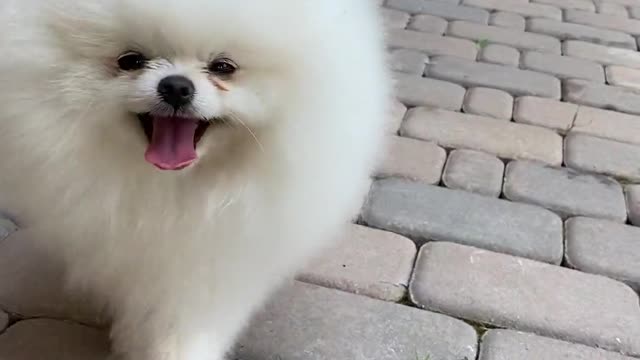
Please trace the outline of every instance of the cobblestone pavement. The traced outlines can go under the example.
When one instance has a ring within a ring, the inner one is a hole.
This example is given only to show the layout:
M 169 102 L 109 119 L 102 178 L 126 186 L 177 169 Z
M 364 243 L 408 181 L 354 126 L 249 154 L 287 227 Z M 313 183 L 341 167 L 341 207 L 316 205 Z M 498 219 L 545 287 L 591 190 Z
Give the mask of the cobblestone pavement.
M 640 358 L 640 227 L 640 153 L 640 0 L 379 0 L 389 32 L 388 43 L 397 82 L 397 102 L 388 127 L 390 146 L 387 158 L 380 165 L 358 224 L 353 224 L 336 248 L 318 257 L 258 315 L 247 333 L 243 335 L 231 359 L 252 360 L 618 360 Z M 102 323 L 81 299 L 70 299 L 60 291 L 60 267 L 31 247 L 28 237 L 5 220 L 0 222 L 0 309 L 0 360 L 105 360 L 109 347 Z

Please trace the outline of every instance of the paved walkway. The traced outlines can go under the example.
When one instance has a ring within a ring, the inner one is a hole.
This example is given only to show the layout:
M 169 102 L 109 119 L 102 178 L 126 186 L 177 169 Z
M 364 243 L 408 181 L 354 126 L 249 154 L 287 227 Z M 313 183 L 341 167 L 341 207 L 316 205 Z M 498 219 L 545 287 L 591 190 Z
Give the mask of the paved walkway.
M 380 165 L 358 226 L 354 224 L 336 249 L 322 256 L 298 277 L 300 281 L 284 289 L 256 319 L 249 332 L 242 337 L 231 359 L 252 360 L 616 360 L 640 358 L 640 307 L 637 292 L 640 288 L 640 228 L 640 174 L 640 53 L 636 52 L 640 33 L 640 0 L 386 0 L 383 9 L 389 30 L 389 44 L 398 81 L 398 103 L 389 123 L 391 146 L 387 159 Z M 109 349 L 103 329 L 82 324 L 100 324 L 88 305 L 61 295 L 59 266 L 30 248 L 29 241 L 19 230 L 0 242 L 0 307 L 12 315 L 0 314 L 0 331 L 10 325 L 0 337 L 0 360 L 104 360 Z M 10 223 L 0 222 L 0 230 L 12 231 Z

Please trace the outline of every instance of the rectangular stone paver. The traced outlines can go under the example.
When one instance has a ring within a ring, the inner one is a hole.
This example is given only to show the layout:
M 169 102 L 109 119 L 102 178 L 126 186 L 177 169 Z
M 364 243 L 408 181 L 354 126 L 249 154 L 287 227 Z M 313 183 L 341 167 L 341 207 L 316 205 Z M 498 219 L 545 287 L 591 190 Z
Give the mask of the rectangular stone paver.
M 409 307 L 309 285 L 297 284 L 283 290 L 254 318 L 247 331 L 241 338 L 231 359 L 254 360 L 371 360 L 415 360 L 417 355 L 420 359 L 428 357 L 432 359 L 476 359 L 477 336 L 473 328 L 461 321 L 445 316 Z
M 467 113 L 490 117 L 498 119 L 510 120 L 512 116 L 513 106 L 513 97 L 509 94 L 503 91 L 490 88 L 477 87 L 475 88 L 468 89 L 463 104 L 463 111 Z
M 603 220 L 579 217 L 567 220 L 565 228 L 566 234 L 566 247 L 565 252 L 567 264 L 581 271 L 607 276 L 625 282 L 640 291 L 640 228 Z
M 448 23 L 445 19 L 431 15 L 425 14 L 419 14 L 412 17 L 407 27 L 408 29 L 417 31 L 443 35 L 446 30 Z
M 593 2 L 588 0 L 533 0 L 534 3 L 538 3 L 552 5 L 560 8 L 567 9 L 575 9 L 591 11 L 595 11 L 595 6 Z
M 379 10 L 381 10 L 383 20 L 386 27 L 390 29 L 392 28 L 403 29 L 405 28 L 410 18 L 410 14 L 402 11 L 395 10 L 383 8 Z
M 633 360 L 634 358 L 622 355 L 618 353 L 595 348 L 587 346 L 511 330 L 490 330 L 482 337 L 479 360 L 591 360 Z
M 394 136 L 387 139 L 388 145 L 386 156 L 378 166 L 375 172 L 375 176 L 380 178 L 391 177 L 399 177 L 417 181 L 421 181 L 430 184 L 435 184 L 439 183 L 447 155 L 444 149 L 432 143 L 403 137 Z
M 565 81 L 563 88 L 563 100 L 579 104 L 636 114 L 640 114 L 640 93 L 626 88 L 606 85 L 575 79 Z
M 600 276 L 588 274 L 556 266 L 452 243 L 429 243 L 420 250 L 410 288 L 411 299 L 417 304 L 428 309 L 502 327 L 531 332 L 546 336 L 634 355 L 640 354 L 640 309 L 637 296 L 632 289 L 622 283 Z M 559 358 L 548 357 L 535 360 L 550 360 Z M 507 360 L 521 360 L 514 357 Z
M 600 14 L 605 14 L 617 17 L 628 18 L 629 14 L 627 8 L 622 5 L 613 3 L 605 2 L 597 2 L 597 12 Z
M 505 166 L 503 162 L 495 156 L 477 151 L 460 149 L 451 152 L 448 159 L 443 175 L 443 183 L 448 187 L 452 189 L 458 189 L 476 193 L 487 196 L 498 197 L 502 190 L 502 183 Z
M 594 172 L 617 177 L 629 181 L 640 182 L 640 146 L 618 142 L 582 134 L 571 134 L 565 138 L 565 163 L 569 167 L 587 172 Z
M 574 170 L 563 168 L 555 168 L 532 162 L 524 161 L 513 161 L 507 165 L 503 192 L 507 198 L 514 201 L 530 203 L 550 209 L 564 217 L 577 216 L 589 216 L 613 220 L 619 222 L 624 222 L 627 216 L 622 188 L 617 182 L 607 177 L 580 173 Z
M 99 311 L 93 307 L 90 301 L 80 294 L 67 292 L 64 285 L 64 270 L 63 265 L 41 248 L 31 232 L 24 230 L 16 232 L 8 238 L 0 242 L 0 309 L 27 318 L 60 318 L 69 319 L 87 324 L 105 324 L 105 319 Z M 0 359 L 3 353 L 0 350 Z
M 0 241 L 8 237 L 13 233 L 18 230 L 18 228 L 16 224 L 11 220 L 5 217 L 3 217 L 0 213 Z
M 464 5 L 494 10 L 509 12 L 519 14 L 526 17 L 538 17 L 561 20 L 562 16 L 562 11 L 556 7 L 543 4 L 539 4 L 509 0 L 462 0 Z
M 637 6 L 638 4 L 637 0 L 607 0 L 610 2 L 619 4 L 623 5 L 632 6 Z
M 437 109 L 421 107 L 409 111 L 400 131 L 401 135 L 434 142 L 446 148 L 463 148 L 476 150 L 494 154 L 502 158 L 535 160 L 554 165 L 560 165 L 562 161 L 562 137 L 553 131 L 545 128 L 510 122 L 474 115 L 453 112 Z
M 558 264 L 562 256 L 562 222 L 558 216 L 542 208 L 483 196 L 463 191 L 449 189 L 396 179 L 375 181 L 362 216 L 363 221 L 370 226 L 403 234 L 419 242 L 430 241 L 448 241 L 465 244 Z
M 493 12 L 490 17 L 489 22 L 490 25 L 498 26 L 517 30 L 524 31 L 525 27 L 525 20 L 523 16 L 517 14 L 501 11 Z
M 386 5 L 387 7 L 399 10 L 406 11 L 416 14 L 417 13 L 435 15 L 450 20 L 467 20 L 487 24 L 489 17 L 489 12 L 483 9 L 475 8 L 473 7 L 461 6 L 443 1 L 419 0 L 421 1 L 411 0 L 388 0 Z
M 637 90 L 640 90 L 640 70 L 621 66 L 617 65 L 610 65 L 606 67 L 606 76 L 608 84 L 619 86 L 626 87 Z
M 564 40 L 568 39 L 573 40 L 582 40 L 604 45 L 635 50 L 637 47 L 635 39 L 628 34 L 616 31 L 597 28 L 585 25 L 568 23 L 542 18 L 532 18 L 527 21 L 526 29 L 530 32 L 545 34 Z
M 458 110 L 461 108 L 466 91 L 462 86 L 449 82 L 434 79 L 417 77 L 412 75 L 395 73 L 396 85 L 396 93 L 399 100 L 404 104 L 408 106 L 435 106 L 451 110 Z
M 601 83 L 605 82 L 604 70 L 602 65 L 587 60 L 565 56 L 556 55 L 530 51 L 525 51 L 521 57 L 521 64 L 523 68 L 536 71 L 547 73 L 562 79 L 576 78 Z
M 565 13 L 565 21 L 572 23 L 582 24 L 604 29 L 609 29 L 626 33 L 637 36 L 640 35 L 640 20 L 622 18 L 618 16 L 602 14 L 577 10 L 567 10 Z
M 425 52 L 430 55 L 449 55 L 472 60 L 476 59 L 478 50 L 475 43 L 467 39 L 461 39 L 441 36 L 439 35 L 409 30 L 391 29 L 388 34 L 388 45 L 392 48 L 405 48 L 419 50 Z
M 556 78 L 547 74 L 492 64 L 480 63 L 447 56 L 438 56 L 433 58 L 426 72 L 429 77 L 453 82 L 468 86 L 482 86 L 500 89 L 515 95 L 530 95 L 560 99 L 560 81 Z
M 297 278 L 302 281 L 388 301 L 400 301 L 405 295 L 416 254 L 416 246 L 412 241 L 399 235 L 358 225 L 350 225 L 337 243 L 314 258 L 307 267 L 300 272 Z
M 640 69 L 640 53 L 632 50 L 605 46 L 582 41 L 572 40 L 568 40 L 563 43 L 563 54 L 569 56 L 581 58 L 594 61 L 606 65 L 620 65 Z
M 512 66 L 516 67 L 519 65 L 520 53 L 517 49 L 505 45 L 495 44 L 489 44 L 482 49 L 478 57 L 479 61 L 497 64 Z
M 580 106 L 571 132 L 577 132 L 629 143 L 640 144 L 640 116 L 633 115 L 612 111 L 584 106 Z
M 0 358 L 8 360 L 42 360 L 46 359 L 67 360 L 103 360 L 108 359 L 110 348 L 107 334 L 102 331 L 82 325 L 57 320 L 38 319 L 21 321 L 9 328 L 7 332 L 0 336 Z
M 625 193 L 626 199 L 629 218 L 630 221 L 633 225 L 640 226 L 640 185 L 628 185 L 625 189 Z
M 463 21 L 454 21 L 449 24 L 447 35 L 476 40 L 486 40 L 495 43 L 507 45 L 522 49 L 526 49 L 557 54 L 561 54 L 561 46 L 559 40 L 550 36 L 531 33 L 495 26 L 484 25 Z
M 515 122 L 545 127 L 556 130 L 561 133 L 566 133 L 572 126 L 579 106 L 574 104 L 543 98 L 528 96 L 516 98 L 514 109 L 514 113 L 513 117 Z
M 403 49 L 399 48 L 391 51 L 389 57 L 390 67 L 392 71 L 410 74 L 419 77 L 421 77 L 428 62 L 428 56 L 420 51 L 409 49 Z

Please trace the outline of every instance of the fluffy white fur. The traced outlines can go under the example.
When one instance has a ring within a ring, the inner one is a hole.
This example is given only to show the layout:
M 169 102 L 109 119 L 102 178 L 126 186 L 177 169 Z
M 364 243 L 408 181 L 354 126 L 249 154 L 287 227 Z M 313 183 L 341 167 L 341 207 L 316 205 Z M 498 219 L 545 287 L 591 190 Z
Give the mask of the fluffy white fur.
M 389 80 L 384 65 L 382 32 L 373 0 L 17 0 L 5 0 L 0 6 L 0 195 L 0 208 L 10 211 L 23 226 L 42 234 L 42 245 L 67 263 L 70 284 L 76 289 L 89 289 L 110 311 L 113 319 L 112 336 L 115 351 L 126 360 L 221 360 L 253 313 L 279 282 L 294 272 L 311 255 L 331 239 L 357 212 L 368 189 L 368 176 L 381 144 L 385 116 L 389 110 Z M 199 161 L 182 171 L 159 171 L 143 159 L 147 140 L 133 112 L 147 111 L 158 80 L 169 74 L 184 74 L 196 83 L 198 109 L 208 117 L 227 116 L 228 124 L 210 127 L 197 148 Z M 202 70 L 212 55 L 227 53 L 241 66 L 226 93 L 214 87 Z M 117 70 L 116 57 L 132 48 L 156 60 L 157 65 L 134 76 Z

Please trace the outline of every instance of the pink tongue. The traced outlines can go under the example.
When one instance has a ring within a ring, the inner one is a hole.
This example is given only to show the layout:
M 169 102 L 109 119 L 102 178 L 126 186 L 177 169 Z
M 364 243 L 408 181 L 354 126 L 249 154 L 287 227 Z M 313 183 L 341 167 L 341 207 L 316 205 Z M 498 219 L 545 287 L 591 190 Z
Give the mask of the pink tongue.
M 191 164 L 197 157 L 194 144 L 194 138 L 198 123 L 190 119 L 171 117 L 153 117 L 153 131 L 151 140 L 145 154 L 145 159 L 157 167 L 163 170 L 179 170 Z

